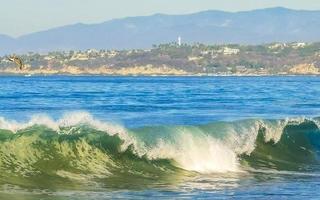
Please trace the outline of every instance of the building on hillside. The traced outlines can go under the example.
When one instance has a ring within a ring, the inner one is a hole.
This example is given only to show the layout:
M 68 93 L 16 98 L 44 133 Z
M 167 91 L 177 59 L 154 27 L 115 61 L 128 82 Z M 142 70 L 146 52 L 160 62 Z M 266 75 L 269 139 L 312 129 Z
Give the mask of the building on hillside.
M 282 49 L 288 46 L 287 45 L 286 43 L 275 43 L 268 46 L 269 49 Z
M 181 36 L 178 36 L 178 46 L 181 46 Z
M 240 51 L 240 49 L 231 48 L 227 47 L 225 47 L 223 51 L 224 56 L 225 55 L 229 55 L 238 54 Z
M 45 55 L 44 60 L 51 60 L 55 58 L 54 56 L 48 56 L 50 55 L 46 56 Z
M 296 49 L 303 48 L 306 46 L 306 43 L 301 42 L 299 43 L 294 43 L 292 44 L 292 48 Z
M 72 61 L 73 60 L 80 60 L 84 61 L 85 60 L 89 60 L 89 58 L 87 54 L 85 53 L 77 53 L 73 55 L 70 60 Z

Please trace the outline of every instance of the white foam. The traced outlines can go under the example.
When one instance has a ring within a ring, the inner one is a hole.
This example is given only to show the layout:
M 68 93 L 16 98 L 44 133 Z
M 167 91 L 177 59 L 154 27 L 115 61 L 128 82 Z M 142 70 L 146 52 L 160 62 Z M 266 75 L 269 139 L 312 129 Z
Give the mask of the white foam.
M 265 142 L 267 142 L 274 141 L 272 142 L 277 143 L 280 141 L 283 131 L 285 127 L 288 123 L 289 120 L 287 119 L 283 120 L 278 120 L 272 123 L 270 122 L 265 121 L 261 121 L 261 126 L 265 128 L 265 132 L 264 137 Z
M 230 125 L 226 131 L 226 136 L 224 140 L 227 146 L 234 151 L 237 155 L 244 154 L 248 154 L 248 155 L 255 149 L 256 145 L 256 140 L 260 126 L 259 125 L 259 121 L 254 121 L 250 122 L 246 122 L 250 124 L 245 124 L 248 126 L 240 126 Z
M 173 141 L 169 141 L 159 140 L 156 146 L 151 149 L 146 155 L 151 159 L 156 159 L 163 158 L 170 159 L 174 160 L 177 164 L 177 166 L 185 170 L 194 171 L 202 173 L 208 173 L 227 172 L 231 171 L 234 172 L 239 171 L 237 155 L 230 149 L 221 141 L 212 137 L 198 134 L 195 137 L 193 134 L 189 133 L 185 130 L 177 134 Z
M 260 121 L 261 125 L 261 126 L 265 128 L 265 133 L 264 137 L 266 143 L 267 142 L 274 141 L 272 142 L 277 143 L 279 142 L 281 138 L 285 127 L 290 124 L 291 125 L 298 125 L 304 122 L 309 119 L 302 117 L 298 117 L 300 118 L 290 118 L 292 119 L 287 118 L 283 120 L 277 120 L 272 122 L 264 121 Z
M 66 113 L 58 120 L 54 120 L 47 115 L 43 114 L 39 114 L 31 116 L 30 120 L 26 122 L 19 122 L 12 120 L 8 120 L 0 116 L 0 129 L 10 130 L 15 133 L 20 130 L 22 130 L 35 125 L 43 125 L 56 131 L 59 133 L 67 134 L 67 132 L 61 131 L 61 128 L 68 127 L 73 127 L 79 125 L 87 125 L 98 130 L 106 132 L 110 135 L 118 134 L 119 136 L 124 142 L 121 147 L 125 149 L 131 144 L 135 144 L 135 140 L 132 137 L 128 135 L 126 129 L 119 125 L 101 121 L 97 119 L 94 119 L 90 113 L 83 111 L 78 111 L 74 112 L 70 112 Z

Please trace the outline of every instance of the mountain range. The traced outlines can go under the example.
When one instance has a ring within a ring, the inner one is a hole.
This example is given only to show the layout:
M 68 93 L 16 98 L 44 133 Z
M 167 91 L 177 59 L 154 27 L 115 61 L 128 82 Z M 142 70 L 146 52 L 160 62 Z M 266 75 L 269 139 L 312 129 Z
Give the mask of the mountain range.
M 122 49 L 149 48 L 154 44 L 173 42 L 177 40 L 180 35 L 183 43 L 188 43 L 223 44 L 227 43 L 248 44 L 258 44 L 276 42 L 313 42 L 320 41 L 320 11 L 293 10 L 280 7 L 248 11 L 234 12 L 228 12 L 212 10 L 190 14 L 180 15 L 175 15 L 157 14 L 149 16 L 130 17 L 126 18 L 110 20 L 102 23 L 94 24 L 85 24 L 81 23 L 59 27 L 43 31 L 33 33 L 14 38 L 0 34 L 0 54 L 19 53 L 24 53 L 29 51 L 38 52 L 42 52 L 66 50 L 103 49 Z

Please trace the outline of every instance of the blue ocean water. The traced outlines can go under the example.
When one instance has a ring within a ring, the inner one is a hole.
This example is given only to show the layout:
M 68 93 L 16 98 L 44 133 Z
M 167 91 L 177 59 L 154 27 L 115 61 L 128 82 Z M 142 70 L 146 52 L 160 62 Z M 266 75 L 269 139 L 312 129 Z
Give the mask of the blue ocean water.
M 56 118 L 69 111 L 83 110 L 91 113 L 100 119 L 119 122 L 131 127 L 136 127 L 148 125 L 171 124 L 203 124 L 214 121 L 223 120 L 233 120 L 251 118 L 282 118 L 292 116 L 316 116 L 320 110 L 319 96 L 320 92 L 320 79 L 316 77 L 150 77 L 80 77 L 52 76 L 48 77 L 0 77 L 0 111 L 4 117 L 21 120 L 28 118 L 31 114 L 46 113 Z
M 93 76 L 35 76 L 27 77 L 1 76 L 0 81 L 0 149 L 0 199 L 97 199 L 114 198 L 137 199 L 156 197 L 163 198 L 227 199 L 231 198 L 242 199 L 253 198 L 318 199 L 320 192 L 314 188 L 320 188 L 320 134 L 319 130 L 320 102 L 320 78 L 309 76 L 287 77 L 115 77 Z

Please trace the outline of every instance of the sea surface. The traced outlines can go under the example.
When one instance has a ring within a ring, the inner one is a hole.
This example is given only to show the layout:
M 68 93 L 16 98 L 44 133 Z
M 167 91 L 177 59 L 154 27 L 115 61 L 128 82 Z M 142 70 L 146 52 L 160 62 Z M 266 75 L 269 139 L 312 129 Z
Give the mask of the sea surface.
M 22 199 L 26 200 L 41 199 L 60 200 L 71 199 L 88 200 L 110 199 L 253 199 L 320 199 L 320 77 L 305 76 L 289 77 L 115 77 L 93 76 L 34 76 L 28 77 L 0 76 L 0 199 Z

